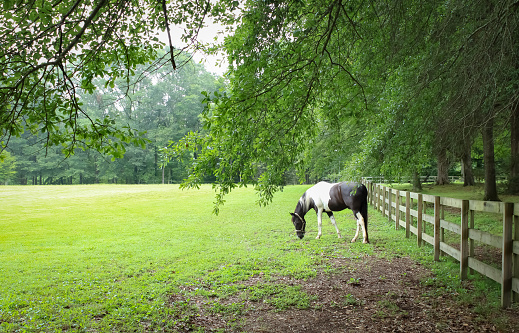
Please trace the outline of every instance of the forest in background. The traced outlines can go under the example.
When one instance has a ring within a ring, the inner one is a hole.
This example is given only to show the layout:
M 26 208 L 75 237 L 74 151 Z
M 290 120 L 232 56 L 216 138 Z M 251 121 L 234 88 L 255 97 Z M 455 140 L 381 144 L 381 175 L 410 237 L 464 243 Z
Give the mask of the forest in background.
M 79 97 L 84 109 L 93 117 L 115 119 L 119 126 L 125 126 L 139 132 L 145 141 L 143 145 L 135 145 L 123 142 L 123 151 L 118 159 L 91 149 L 75 148 L 73 155 L 65 156 L 62 146 L 46 147 L 46 133 L 35 135 L 27 131 L 20 136 L 12 138 L 5 152 L 6 158 L 0 165 L 0 183 L 25 185 L 117 183 L 122 184 L 154 184 L 162 182 L 163 170 L 165 183 L 180 183 L 188 174 L 181 161 L 174 160 L 163 168 L 163 158 L 160 149 L 168 145 L 171 140 L 177 141 L 189 132 L 199 130 L 200 124 L 199 116 L 203 109 L 201 92 L 219 90 L 223 85 L 223 79 L 207 71 L 202 64 L 186 59 L 187 64 L 175 72 L 167 65 L 150 75 L 141 78 L 138 83 L 132 87 L 128 98 L 124 98 L 125 81 L 121 80 L 114 82 L 113 87 L 104 85 L 99 81 L 93 94 L 84 91 Z M 136 76 L 142 75 L 145 66 L 140 66 L 136 72 Z

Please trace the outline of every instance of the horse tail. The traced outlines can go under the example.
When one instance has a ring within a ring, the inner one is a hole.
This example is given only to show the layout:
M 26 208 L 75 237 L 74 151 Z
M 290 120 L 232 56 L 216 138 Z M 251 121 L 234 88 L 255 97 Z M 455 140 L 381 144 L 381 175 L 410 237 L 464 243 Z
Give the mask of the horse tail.
M 365 222 L 365 227 L 367 232 L 368 216 L 368 204 L 367 200 L 362 204 L 360 212 Z

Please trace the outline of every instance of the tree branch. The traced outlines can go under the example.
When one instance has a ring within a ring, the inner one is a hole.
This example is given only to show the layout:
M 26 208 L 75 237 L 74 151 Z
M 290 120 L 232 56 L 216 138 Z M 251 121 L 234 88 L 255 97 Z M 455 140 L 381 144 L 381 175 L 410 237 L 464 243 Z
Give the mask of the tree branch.
M 42 68 L 50 66 L 55 66 L 61 63 L 65 57 L 78 43 L 85 32 L 90 26 L 94 18 L 98 13 L 103 6 L 109 1 L 107 0 L 101 0 L 93 10 L 90 15 L 85 21 L 83 27 L 71 42 L 62 52 L 58 54 L 54 61 L 38 64 L 40 65 L 35 66 L 30 70 L 24 74 L 15 87 L 19 86 L 20 81 L 24 81 L 28 76 Z
M 162 0 L 162 7 L 164 15 L 165 23 L 168 36 L 170 50 L 170 54 L 172 66 L 175 71 L 176 69 L 176 64 L 174 58 L 174 48 L 172 44 L 172 42 L 169 24 L 168 22 L 168 18 L 166 4 L 166 0 Z

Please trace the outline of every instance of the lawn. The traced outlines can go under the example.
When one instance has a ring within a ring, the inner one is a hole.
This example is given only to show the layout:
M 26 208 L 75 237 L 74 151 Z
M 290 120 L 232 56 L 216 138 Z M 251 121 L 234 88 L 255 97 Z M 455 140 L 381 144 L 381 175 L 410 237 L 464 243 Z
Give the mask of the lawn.
M 332 259 L 349 260 L 374 257 L 391 259 L 406 256 L 425 263 L 434 270 L 450 269 L 438 283 L 459 294 L 461 286 L 449 265 L 430 263 L 431 247 L 418 248 L 372 210 L 370 214 L 370 237 L 372 244 L 348 243 L 356 230 L 351 211 L 338 212 L 336 216 L 344 239 L 338 239 L 330 223 L 324 223 L 322 239 L 315 240 L 317 225 L 309 220 L 306 237 L 302 241 L 296 238 L 289 216 L 299 197 L 308 186 L 289 186 L 275 196 L 272 204 L 266 207 L 256 205 L 257 196 L 251 188 L 238 188 L 229 195 L 218 216 L 212 215 L 214 194 L 210 186 L 204 186 L 199 190 L 181 190 L 175 185 L 88 185 L 84 186 L 0 186 L 0 332 L 57 332 L 61 331 L 96 332 L 174 331 L 188 329 L 205 330 L 191 325 L 197 309 L 192 299 L 199 297 L 211 300 L 211 313 L 228 314 L 238 317 L 249 311 L 243 300 L 261 299 L 278 311 L 309 308 L 316 297 L 295 286 L 282 283 L 283 279 L 311 280 L 323 271 L 332 274 L 337 268 L 331 264 Z M 499 290 L 495 285 L 483 283 L 482 289 L 492 288 L 490 308 L 499 303 Z M 239 295 L 238 300 L 224 305 L 217 300 Z M 262 283 L 250 285 L 248 281 L 260 278 Z
M 100 185 L 96 186 L 50 186 L 0 187 L 0 300 L 2 308 L 0 327 L 8 330 L 27 329 L 64 330 L 72 328 L 86 328 L 131 330 L 142 322 L 167 325 L 165 319 L 176 315 L 170 307 L 164 306 L 168 296 L 187 284 L 197 284 L 201 278 L 218 280 L 222 284 L 245 279 L 258 272 L 303 276 L 312 275 L 315 259 L 301 254 L 300 247 L 308 247 L 316 251 L 319 246 L 330 247 L 337 243 L 336 237 L 329 237 L 323 242 L 296 242 L 289 214 L 304 188 L 293 186 L 277 197 L 274 204 L 263 208 L 256 206 L 256 194 L 250 189 L 238 189 L 229 196 L 219 216 L 212 215 L 214 193 L 209 185 L 197 190 L 179 190 L 177 186 L 128 186 Z

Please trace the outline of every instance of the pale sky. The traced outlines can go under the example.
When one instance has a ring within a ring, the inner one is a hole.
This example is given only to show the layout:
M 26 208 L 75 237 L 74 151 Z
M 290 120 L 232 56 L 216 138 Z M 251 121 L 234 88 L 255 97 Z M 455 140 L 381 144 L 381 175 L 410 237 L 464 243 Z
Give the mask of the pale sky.
M 220 75 L 223 75 L 227 69 L 227 63 L 223 54 L 218 56 L 204 54 L 202 51 L 198 51 L 194 54 L 193 58 L 195 62 L 201 62 L 209 72 Z M 207 26 L 200 29 L 198 37 L 199 41 L 205 43 L 213 43 L 215 42 L 214 38 L 218 36 L 218 42 L 223 42 L 223 36 L 218 34 L 219 31 L 223 31 L 224 28 L 220 25 L 208 21 L 206 24 Z M 175 47 L 180 47 L 184 46 L 180 38 L 182 34 L 182 27 L 172 26 L 170 26 L 172 42 Z M 166 32 L 160 33 L 160 39 L 167 45 L 169 45 L 168 37 Z

